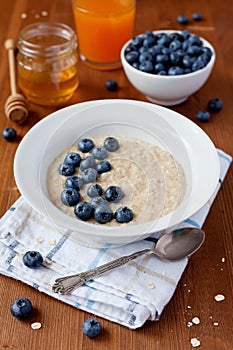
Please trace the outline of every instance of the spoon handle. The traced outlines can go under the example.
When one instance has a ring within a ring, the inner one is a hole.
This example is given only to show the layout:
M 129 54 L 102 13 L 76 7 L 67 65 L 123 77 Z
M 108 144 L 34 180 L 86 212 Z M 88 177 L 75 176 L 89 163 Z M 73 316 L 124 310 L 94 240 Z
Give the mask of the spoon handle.
M 109 262 L 98 267 L 85 272 L 64 277 L 56 279 L 54 284 L 52 287 L 53 291 L 60 294 L 65 294 L 70 293 L 76 288 L 82 285 L 86 282 L 104 273 L 121 266 L 135 259 L 144 254 L 149 254 L 154 251 L 150 249 L 146 249 L 124 256 Z

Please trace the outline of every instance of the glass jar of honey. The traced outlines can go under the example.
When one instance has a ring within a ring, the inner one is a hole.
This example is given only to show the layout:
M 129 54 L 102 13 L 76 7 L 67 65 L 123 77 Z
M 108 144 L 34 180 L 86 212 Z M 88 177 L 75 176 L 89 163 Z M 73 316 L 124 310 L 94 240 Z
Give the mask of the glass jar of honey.
M 20 33 L 18 39 L 18 52 L 17 56 L 18 78 L 18 83 L 20 88 L 28 100 L 39 105 L 52 106 L 58 106 L 63 104 L 71 98 L 79 83 L 77 71 L 77 62 L 78 58 L 77 51 L 77 41 L 75 32 L 68 26 L 64 24 L 55 22 L 51 23 L 42 22 L 31 24 L 23 28 Z

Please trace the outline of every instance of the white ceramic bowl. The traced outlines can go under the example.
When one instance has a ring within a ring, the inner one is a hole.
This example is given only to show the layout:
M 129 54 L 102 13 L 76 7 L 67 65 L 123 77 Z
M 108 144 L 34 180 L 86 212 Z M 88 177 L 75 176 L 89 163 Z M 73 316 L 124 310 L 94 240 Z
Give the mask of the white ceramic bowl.
M 191 95 L 201 88 L 206 82 L 213 68 L 216 56 L 213 46 L 207 41 L 201 37 L 204 46 L 208 47 L 212 50 L 213 54 L 208 64 L 204 68 L 192 73 L 174 76 L 165 76 L 145 73 L 135 68 L 128 63 L 125 58 L 125 50 L 131 41 L 130 39 L 123 47 L 121 51 L 121 60 L 126 76 L 134 87 L 143 94 L 144 94 L 149 101 L 165 106 L 177 105 L 183 102 Z M 152 33 L 165 33 L 169 34 L 180 31 L 170 30 L 159 30 Z
M 22 140 L 16 152 L 14 164 L 14 173 L 17 185 L 21 193 L 31 206 L 41 214 L 54 222 L 58 229 L 69 229 L 75 231 L 71 239 L 94 245 L 102 246 L 108 243 L 116 245 L 124 244 L 145 238 L 155 233 L 159 235 L 189 217 L 203 206 L 208 200 L 216 187 L 219 176 L 219 159 L 214 145 L 205 133 L 195 124 L 185 117 L 169 109 L 146 102 L 120 100 L 105 100 L 84 102 L 59 110 L 45 118 L 34 126 Z M 179 161 L 183 168 L 187 179 L 187 188 L 185 196 L 179 207 L 171 213 L 156 220 L 144 224 L 123 226 L 112 228 L 108 226 L 83 222 L 65 214 L 56 207 L 51 201 L 48 194 L 46 178 L 48 168 L 54 158 L 81 136 L 97 136 L 99 135 L 122 135 L 134 137 L 153 143 L 170 152 Z

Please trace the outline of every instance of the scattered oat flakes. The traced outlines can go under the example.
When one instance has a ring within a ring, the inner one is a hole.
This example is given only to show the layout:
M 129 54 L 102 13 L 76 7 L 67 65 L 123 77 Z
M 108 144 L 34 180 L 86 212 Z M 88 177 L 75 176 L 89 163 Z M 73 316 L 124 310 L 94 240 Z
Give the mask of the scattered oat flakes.
M 44 238 L 42 237 L 37 237 L 36 240 L 38 243 L 42 243 L 44 240 Z
M 193 324 L 190 320 L 187 324 L 188 327 L 191 327 Z
M 55 245 L 56 244 L 56 240 L 49 240 L 49 244 L 51 245 Z
M 19 257 L 17 258 L 22 259 L 24 255 L 23 253 L 20 253 L 16 255 Z
M 194 347 L 199 347 L 201 344 L 200 340 L 196 338 L 192 338 L 190 341 L 191 345 Z
M 189 294 L 191 291 L 190 289 L 187 290 Z
M 214 326 L 218 326 L 220 324 L 218 322 L 214 322 L 213 324 Z
M 41 11 L 41 16 L 45 16 L 44 17 L 48 16 L 48 12 L 46 11 Z
M 35 322 L 31 324 L 31 328 L 34 330 L 40 329 L 42 325 L 41 324 L 40 322 Z
M 27 14 L 26 13 L 22 13 L 21 16 L 22 19 L 26 19 L 27 18 Z
M 225 258 L 224 257 L 220 260 L 223 262 L 225 262 Z
M 146 285 L 148 288 L 153 289 L 155 288 L 155 286 L 153 282 L 148 282 Z
M 35 19 L 39 19 L 40 18 L 40 14 L 35 14 L 34 17 Z
M 214 298 L 216 301 L 223 301 L 225 298 L 225 296 L 221 294 L 216 295 Z
M 200 319 L 198 317 L 194 317 L 192 320 L 193 323 L 197 325 L 198 324 L 200 324 Z
M 51 265 L 52 264 L 52 260 L 48 258 L 45 258 L 44 260 L 44 264 L 47 265 Z
M 188 305 L 187 308 L 189 309 L 193 308 L 192 307 Z

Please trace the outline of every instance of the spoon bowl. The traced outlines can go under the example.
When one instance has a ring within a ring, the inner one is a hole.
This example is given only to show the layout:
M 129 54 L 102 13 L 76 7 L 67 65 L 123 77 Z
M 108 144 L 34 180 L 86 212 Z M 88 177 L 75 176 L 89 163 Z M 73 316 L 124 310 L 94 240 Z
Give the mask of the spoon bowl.
M 205 235 L 204 231 L 196 228 L 181 228 L 165 234 L 159 239 L 153 249 L 145 249 L 126 256 L 121 257 L 117 259 L 93 269 L 77 274 L 63 277 L 56 279 L 54 284 L 52 287 L 53 291 L 60 294 L 64 294 L 71 293 L 75 289 L 82 285 L 89 280 L 109 271 L 125 264 L 133 260 L 142 255 L 146 254 L 155 255 L 161 259 L 165 260 L 174 261 L 188 257 L 198 250 L 204 241 Z

